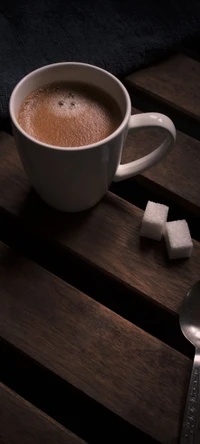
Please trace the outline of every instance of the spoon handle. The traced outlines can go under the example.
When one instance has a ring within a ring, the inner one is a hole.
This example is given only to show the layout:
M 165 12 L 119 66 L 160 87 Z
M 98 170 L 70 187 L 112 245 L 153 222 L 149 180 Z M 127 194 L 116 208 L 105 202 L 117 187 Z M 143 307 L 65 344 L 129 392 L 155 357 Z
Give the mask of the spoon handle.
M 188 393 L 185 410 L 183 423 L 180 444 L 200 444 L 200 350 L 197 350 L 195 356 L 192 371 Z

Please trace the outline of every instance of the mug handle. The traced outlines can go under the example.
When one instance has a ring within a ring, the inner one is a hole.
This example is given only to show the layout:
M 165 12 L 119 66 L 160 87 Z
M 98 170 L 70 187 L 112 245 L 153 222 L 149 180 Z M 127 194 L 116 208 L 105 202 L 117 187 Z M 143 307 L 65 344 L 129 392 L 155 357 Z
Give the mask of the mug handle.
M 164 141 L 160 144 L 161 145 L 149 154 L 137 160 L 130 162 L 126 164 L 120 164 L 118 167 L 113 180 L 116 182 L 123 180 L 142 172 L 151 167 L 162 159 L 166 155 L 170 152 L 174 145 L 176 140 L 176 130 L 174 125 L 172 121 L 166 116 L 162 114 L 158 113 L 146 113 L 142 114 L 137 114 L 130 117 L 129 125 L 129 129 L 148 128 L 162 128 L 166 130 L 167 135 Z

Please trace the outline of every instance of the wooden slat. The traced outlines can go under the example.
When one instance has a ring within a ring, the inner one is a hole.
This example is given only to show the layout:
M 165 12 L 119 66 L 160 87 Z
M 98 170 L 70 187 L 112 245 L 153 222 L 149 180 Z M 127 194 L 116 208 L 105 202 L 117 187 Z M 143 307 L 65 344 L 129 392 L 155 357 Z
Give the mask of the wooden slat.
M 131 74 L 126 80 L 126 84 L 130 87 L 134 87 L 138 90 L 142 91 L 151 96 L 196 119 L 200 120 L 200 63 L 182 54 L 179 54 L 171 57 L 161 63 L 155 64 L 149 67 Z
M 97 206 L 90 211 L 79 214 L 64 214 L 47 207 L 35 194 L 31 192 L 20 163 L 12 138 L 7 136 L 2 137 L 1 145 L 0 174 L 0 206 L 18 218 L 29 230 L 42 236 L 60 247 L 63 252 L 67 249 L 80 256 L 84 260 L 95 265 L 103 272 L 108 274 L 114 278 L 173 312 L 178 313 L 183 297 L 190 286 L 199 279 L 200 259 L 200 244 L 194 240 L 194 249 L 190 260 L 169 261 L 166 252 L 164 242 L 149 242 L 145 240 L 140 240 L 139 231 L 143 212 L 134 206 L 109 193 Z
M 176 351 L 122 318 L 37 265 L 0 243 L 0 336 L 79 389 L 146 433 L 163 443 L 170 442 L 177 442 L 182 418 L 182 414 L 190 372 L 191 364 L 190 360 Z
M 79 438 L 28 402 L 19 396 L 3 384 L 0 382 L 0 444 L 17 444 L 21 443 L 34 444 L 80 444 L 84 442 Z
M 200 216 L 200 142 L 178 131 L 176 144 L 171 153 L 161 162 L 149 170 L 143 173 L 140 180 L 147 186 L 154 185 L 162 187 L 163 195 L 168 196 L 195 215 Z M 164 136 L 163 132 L 152 130 L 145 130 L 136 132 L 129 132 L 129 134 L 124 148 L 122 162 L 125 163 L 129 162 L 147 154 L 159 145 Z M 140 112 L 133 108 L 133 114 Z

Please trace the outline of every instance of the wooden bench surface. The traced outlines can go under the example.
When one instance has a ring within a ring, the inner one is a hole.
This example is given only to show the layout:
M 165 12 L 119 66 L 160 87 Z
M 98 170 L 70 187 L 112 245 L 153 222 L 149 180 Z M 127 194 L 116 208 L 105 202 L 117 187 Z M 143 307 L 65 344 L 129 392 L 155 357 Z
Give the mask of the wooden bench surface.
M 127 78 L 127 82 L 129 83 L 139 90 L 143 91 L 149 95 L 160 99 L 164 103 L 170 104 L 174 108 L 196 119 L 200 120 L 200 63 L 182 54 L 177 54 L 168 58 L 168 59 L 136 72 L 132 74 Z
M 178 438 L 179 420 L 181 411 L 184 385 L 188 380 L 191 363 L 188 359 L 163 343 L 154 338 L 90 298 L 49 273 L 42 268 L 11 250 L 5 244 L 0 244 L 0 299 L 1 303 L 0 318 L 0 336 L 90 396 L 128 421 L 162 442 L 166 439 Z
M 23 170 L 12 137 L 4 133 L 0 134 L 0 349 L 2 356 L 15 356 L 19 367 L 32 369 L 32 375 L 37 365 L 37 374 L 50 375 L 53 385 L 69 395 L 71 401 L 74 395 L 81 399 L 81 413 L 73 413 L 66 423 L 63 412 L 56 421 L 50 416 L 55 410 L 53 397 L 49 407 L 45 404 L 38 377 L 36 387 L 37 397 L 32 400 L 22 379 L 19 386 L 18 377 L 6 376 L 11 360 L 3 363 L 4 371 L 0 372 L 0 396 L 2 400 L 0 408 L 0 441 L 14 443 L 21 437 L 21 442 L 44 442 L 44 435 L 48 437 L 48 442 L 103 442 L 107 437 L 106 430 L 124 442 L 169 443 L 178 444 L 192 362 L 192 350 L 181 335 L 178 318 L 181 303 L 190 286 L 199 279 L 200 261 L 200 237 L 193 238 L 194 247 L 191 259 L 185 260 L 169 261 L 164 242 L 155 242 L 140 238 L 139 234 L 144 204 L 155 191 L 160 203 L 167 201 L 177 208 L 177 214 L 189 216 L 191 221 L 198 224 L 200 213 L 200 141 L 178 130 L 176 146 L 170 155 L 162 162 L 143 174 L 111 188 L 102 201 L 91 210 L 80 214 L 62 214 L 45 205 L 31 188 Z M 135 73 L 128 78 L 127 84 L 144 95 L 155 97 L 163 104 L 167 104 L 178 113 L 199 121 L 199 63 L 182 55 L 178 55 L 154 66 Z M 154 130 L 128 134 L 121 162 L 126 163 L 152 150 L 164 135 Z M 94 433 L 87 434 L 90 421 L 86 421 L 86 427 L 80 427 L 80 416 L 86 414 L 88 405 L 97 427 Z M 133 113 L 142 111 L 142 107 L 133 108 Z M 143 201 L 133 193 L 143 193 Z M 14 391 L 23 393 L 20 398 Z M 37 398 L 38 405 L 32 405 Z M 126 192 L 129 187 L 129 198 Z
M 65 428 L 52 419 L 15 393 L 3 384 L 0 382 L 0 440 L 1 444 L 17 444 L 21 443 L 36 444 L 83 444 L 84 442 Z
M 109 273 L 112 277 L 142 294 L 168 309 L 178 313 L 184 295 L 189 287 L 199 278 L 200 260 L 200 244 L 194 240 L 194 249 L 191 260 L 169 261 L 165 249 L 164 241 L 160 242 L 149 242 L 144 239 L 140 239 L 140 228 L 143 212 L 138 208 L 110 193 L 91 211 L 80 214 L 62 214 L 46 206 L 35 194 L 30 192 L 30 188 L 27 184 L 27 180 L 21 166 L 12 138 L 5 135 L 4 145 L 7 139 L 7 148 L 0 161 L 0 188 L 2 192 L 0 196 L 0 206 L 17 218 L 31 231 L 44 238 L 49 242 L 56 245 L 63 250 L 67 249 L 99 268 L 104 273 Z

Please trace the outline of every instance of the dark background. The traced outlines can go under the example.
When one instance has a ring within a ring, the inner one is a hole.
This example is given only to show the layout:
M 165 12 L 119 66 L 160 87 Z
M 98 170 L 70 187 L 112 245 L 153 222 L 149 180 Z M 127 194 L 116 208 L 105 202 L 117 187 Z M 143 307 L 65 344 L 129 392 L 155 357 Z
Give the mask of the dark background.
M 18 81 L 26 74 L 40 66 L 54 62 L 69 61 L 79 61 L 94 64 L 102 67 L 120 77 L 124 76 L 137 69 L 165 56 L 170 52 L 175 50 L 183 43 L 189 45 L 190 50 L 199 47 L 200 13 L 200 0 L 183 1 L 179 0 L 158 1 L 154 0 L 75 0 L 71 1 L 61 0 L 43 0 L 39 1 L 21 0 L 14 2 L 7 0 L 1 0 L 0 5 L 0 129 L 9 129 L 8 104 L 10 93 Z

